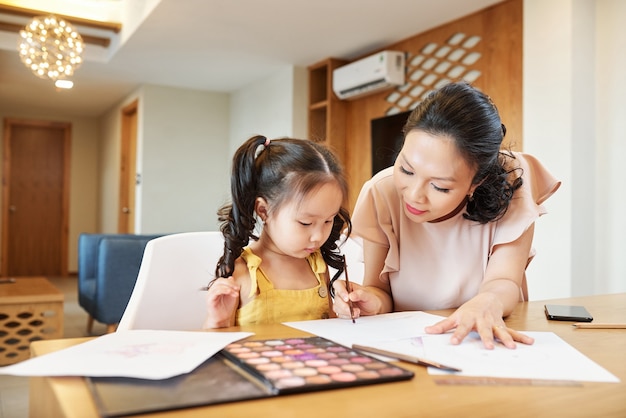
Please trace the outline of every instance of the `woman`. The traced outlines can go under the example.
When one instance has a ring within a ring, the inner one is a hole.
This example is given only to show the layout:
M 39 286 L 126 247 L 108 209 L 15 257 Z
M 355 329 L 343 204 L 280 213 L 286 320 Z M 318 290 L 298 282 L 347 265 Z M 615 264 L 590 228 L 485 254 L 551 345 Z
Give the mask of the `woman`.
M 393 166 L 378 173 L 362 187 L 353 215 L 353 233 L 363 238 L 365 267 L 363 286 L 354 285 L 349 295 L 343 286 L 335 285 L 335 312 L 341 317 L 350 317 L 348 299 L 352 302 L 355 316 L 406 310 L 429 310 L 457 308 L 451 316 L 425 329 L 429 333 L 443 333 L 454 329 L 450 342 L 457 345 L 473 330 L 478 332 L 486 348 L 492 349 L 496 338 L 507 347 L 514 348 L 517 342 L 532 344 L 533 339 L 506 327 L 503 320 L 521 299 L 525 283 L 525 269 L 534 255 L 531 247 L 535 220 L 546 212 L 541 205 L 561 184 L 532 156 L 520 153 L 505 152 L 500 149 L 506 130 L 491 99 L 466 83 L 451 83 L 434 92 L 411 113 L 404 128 L 404 144 Z

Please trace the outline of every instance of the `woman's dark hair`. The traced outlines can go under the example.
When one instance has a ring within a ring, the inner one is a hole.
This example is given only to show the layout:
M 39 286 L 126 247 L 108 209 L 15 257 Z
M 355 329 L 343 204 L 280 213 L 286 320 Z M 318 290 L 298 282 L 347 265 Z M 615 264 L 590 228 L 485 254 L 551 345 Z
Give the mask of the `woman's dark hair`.
M 344 206 L 348 195 L 348 185 L 341 165 L 332 152 L 322 145 L 309 140 L 286 138 L 269 141 L 265 136 L 254 136 L 241 145 L 234 155 L 231 176 L 231 202 L 218 209 L 218 218 L 221 223 L 220 228 L 225 238 L 224 253 L 217 263 L 215 277 L 227 277 L 233 274 L 235 261 L 240 255 L 250 239 L 259 240 L 254 230 L 257 220 L 255 210 L 255 202 L 258 197 L 264 198 L 268 203 L 271 211 L 275 211 L 288 201 L 304 198 L 307 194 L 323 184 L 333 182 L 339 185 L 344 198 L 344 203 L 335 217 L 330 235 L 320 249 L 323 258 L 328 265 L 343 272 L 343 258 L 337 246 L 337 241 L 340 237 L 345 225 L 347 236 L 351 231 L 350 214 Z
M 458 150 L 470 167 L 477 169 L 471 184 L 478 184 L 467 205 L 466 212 L 462 215 L 467 219 L 483 223 L 500 219 L 506 212 L 514 193 L 522 184 L 522 177 L 518 176 L 511 181 L 508 161 L 515 158 L 513 154 L 507 151 L 501 151 L 501 146 L 506 130 L 500 119 L 497 109 L 489 97 L 475 88 L 464 82 L 448 84 L 432 93 L 414 109 L 408 118 L 403 130 L 404 137 L 413 130 L 419 130 L 432 135 L 449 137 L 453 140 Z

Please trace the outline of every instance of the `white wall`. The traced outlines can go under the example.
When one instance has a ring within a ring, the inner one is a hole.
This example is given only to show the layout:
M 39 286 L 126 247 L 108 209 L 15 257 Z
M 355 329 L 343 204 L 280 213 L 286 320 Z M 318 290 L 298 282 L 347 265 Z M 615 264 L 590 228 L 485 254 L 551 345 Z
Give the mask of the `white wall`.
M 142 182 L 136 189 L 135 233 L 162 233 L 218 229 L 216 210 L 229 199 L 230 164 L 232 156 L 237 147 L 252 135 L 259 133 L 269 137 L 292 136 L 305 137 L 307 120 L 306 106 L 308 89 L 306 68 L 286 67 L 275 74 L 230 94 L 198 91 L 145 84 L 102 118 L 100 161 L 101 171 L 100 194 L 101 232 L 117 232 L 117 221 L 120 153 L 121 109 L 138 98 L 138 132 L 137 169 Z
M 307 126 L 307 97 L 308 92 L 307 79 L 308 75 L 305 68 L 289 66 L 264 79 L 247 86 L 231 94 L 230 125 L 230 132 L 231 144 L 230 155 L 232 156 L 238 147 L 250 137 L 258 134 L 263 135 L 271 139 L 286 136 L 306 138 Z
M 117 232 L 119 188 L 121 109 L 134 100 L 138 100 L 137 153 L 137 171 L 141 177 L 141 184 L 136 188 L 135 233 L 166 233 L 217 229 L 216 211 L 227 197 L 229 137 L 229 95 L 222 93 L 207 92 L 151 85 L 144 85 L 103 117 L 101 156 L 101 232 Z
M 596 91 L 596 124 L 595 135 L 597 144 L 596 157 L 597 174 L 595 199 L 597 208 L 596 215 L 597 229 L 595 239 L 596 245 L 595 252 L 597 263 L 595 271 L 594 293 L 626 292 L 626 218 L 622 212 L 626 204 L 626 196 L 624 192 L 624 158 L 626 151 L 626 82 L 624 75 L 626 64 L 626 30 L 623 25 L 626 14 L 626 3 L 622 0 L 597 0 L 596 5 Z
M 142 87 L 143 96 L 140 105 L 142 109 L 140 116 L 142 129 L 139 133 L 139 144 L 141 184 L 137 189 L 136 199 L 140 204 L 140 214 L 136 224 L 137 233 L 156 233 L 213 230 L 217 227 L 216 211 L 226 198 L 228 179 L 228 166 L 229 134 L 228 129 L 229 109 L 229 94 L 189 90 L 159 86 L 146 85 Z
M 625 3 L 619 0 L 524 0 L 524 150 L 537 156 L 563 183 L 560 190 L 546 202 L 549 214 L 537 221 L 534 245 L 539 253 L 528 269 L 530 299 L 540 299 L 626 291 L 624 260 L 618 254 L 626 247 L 624 221 L 616 212 L 624 203 L 617 164 L 620 154 L 615 147 L 620 141 L 623 150 L 625 104 L 619 100 L 626 94 L 623 80 L 619 79 L 620 69 L 624 68 L 624 37 L 626 33 L 618 21 L 618 16 L 625 16 Z

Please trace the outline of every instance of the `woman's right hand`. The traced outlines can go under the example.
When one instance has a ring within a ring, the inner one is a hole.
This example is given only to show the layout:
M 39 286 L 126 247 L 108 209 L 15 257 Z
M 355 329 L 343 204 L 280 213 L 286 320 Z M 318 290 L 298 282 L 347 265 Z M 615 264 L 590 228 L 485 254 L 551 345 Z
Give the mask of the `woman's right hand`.
M 349 293 L 346 288 L 346 282 L 342 280 L 337 280 L 333 284 L 335 296 L 333 304 L 333 309 L 339 318 L 348 319 L 352 318 L 350 310 L 349 301 L 352 302 L 352 309 L 353 317 L 356 318 L 363 316 L 375 315 L 381 312 L 382 302 L 377 294 L 373 291 L 374 289 L 360 285 L 355 283 L 351 283 L 352 292 Z
M 227 278 L 218 278 L 211 284 L 207 292 L 207 318 L 204 324 L 204 328 L 218 328 L 234 326 L 234 314 L 239 304 L 240 294 L 240 285 L 236 283 L 232 277 Z

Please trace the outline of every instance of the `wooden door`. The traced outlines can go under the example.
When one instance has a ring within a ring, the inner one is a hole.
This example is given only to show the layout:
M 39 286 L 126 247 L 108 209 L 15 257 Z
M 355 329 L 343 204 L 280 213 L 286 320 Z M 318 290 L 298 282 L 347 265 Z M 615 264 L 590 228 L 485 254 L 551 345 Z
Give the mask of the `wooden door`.
M 120 176 L 118 222 L 118 233 L 134 233 L 135 229 L 134 223 L 135 213 L 135 187 L 137 183 L 136 164 L 137 111 L 137 101 L 134 102 L 122 109 L 121 155 L 120 162 Z
M 2 251 L 1 274 L 5 276 L 67 276 L 69 184 L 69 160 L 71 124 L 58 122 L 6 119 L 4 134 L 2 217 Z

